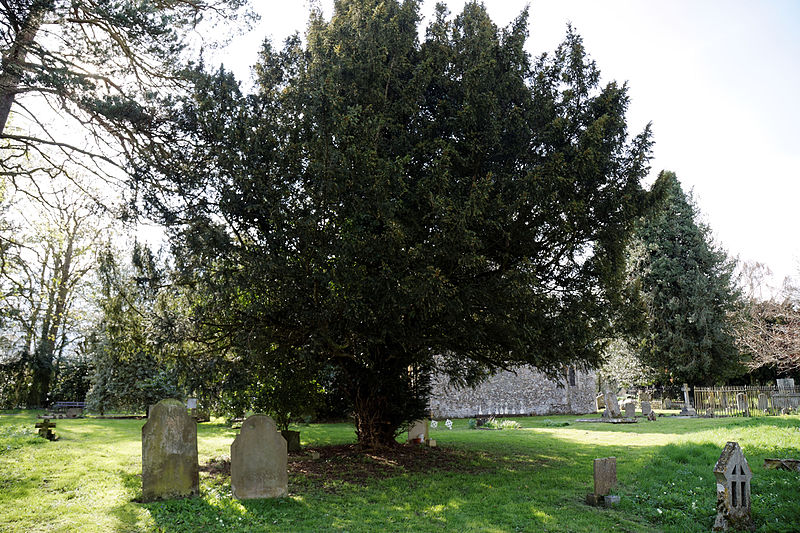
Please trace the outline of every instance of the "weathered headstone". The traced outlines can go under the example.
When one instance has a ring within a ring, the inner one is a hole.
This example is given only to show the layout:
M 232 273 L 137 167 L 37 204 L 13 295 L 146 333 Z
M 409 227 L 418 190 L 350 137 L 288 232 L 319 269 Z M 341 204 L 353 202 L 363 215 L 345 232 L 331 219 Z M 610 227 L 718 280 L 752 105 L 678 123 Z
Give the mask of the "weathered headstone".
M 793 378 L 781 378 L 783 379 L 778 379 L 776 380 L 777 384 L 778 389 L 791 389 L 795 387 L 794 380 Z
M 713 527 L 713 531 L 724 531 L 730 528 L 742 530 L 751 530 L 755 528 L 751 516 L 751 507 L 750 484 L 752 473 L 738 443 L 729 441 L 724 448 L 714 468 L 714 472 L 717 482 L 717 516 Z
M 684 383 L 683 387 L 684 399 L 684 406 L 680 413 L 680 415 L 696 416 L 696 411 L 692 405 L 689 398 L 689 388 L 688 384 Z
M 642 402 L 641 403 L 641 407 L 642 415 L 644 416 L 648 416 L 652 411 L 651 403 L 648 401 L 644 401 Z
M 242 423 L 242 427 L 231 446 L 231 488 L 234 497 L 240 500 L 283 497 L 288 493 L 288 465 L 287 442 L 277 430 L 275 423 L 268 415 L 252 415 Z
M 627 418 L 631 418 L 635 417 L 636 406 L 634 402 L 630 401 L 629 401 L 625 403 L 624 402 L 623 406 L 625 413 L 625 417 Z
M 610 387 L 606 387 L 604 391 L 604 399 L 606 407 L 605 409 L 604 416 L 612 418 L 619 418 L 621 414 L 620 408 L 617 399 L 616 392 L 612 391 Z
M 596 407 L 597 411 L 601 411 L 600 410 L 605 408 L 604 394 L 598 394 L 595 399 L 596 403 Z
M 765 469 L 777 469 L 782 470 L 795 471 L 800 472 L 800 459 L 775 459 L 769 458 L 764 460 L 764 465 L 763 465 Z
M 287 451 L 293 453 L 301 451 L 300 435 L 300 431 L 292 430 L 281 430 L 281 436 L 285 439 L 287 447 Z
M 414 422 L 413 422 L 408 431 L 408 442 L 416 442 L 426 443 L 429 439 L 429 420 L 419 420 Z
M 587 503 L 591 505 L 596 505 L 605 504 L 604 500 L 611 490 L 617 483 L 616 466 L 616 457 L 602 458 L 594 459 L 593 464 L 594 492 L 587 495 Z
M 71 419 L 80 418 L 81 418 L 83 414 L 83 410 L 82 409 L 77 407 L 72 407 L 74 408 L 67 408 L 66 413 L 66 417 Z
M 758 410 L 762 412 L 764 412 L 768 411 L 768 396 L 764 393 L 760 393 L 758 396 Z
M 736 395 L 737 409 L 743 412 L 747 416 L 749 416 L 749 404 L 746 393 L 739 393 Z
M 144 501 L 188 497 L 199 493 L 199 472 L 197 452 L 197 428 L 195 420 L 190 417 L 183 402 L 173 399 L 161 401 L 150 409 L 149 417 L 142 429 L 142 484 Z

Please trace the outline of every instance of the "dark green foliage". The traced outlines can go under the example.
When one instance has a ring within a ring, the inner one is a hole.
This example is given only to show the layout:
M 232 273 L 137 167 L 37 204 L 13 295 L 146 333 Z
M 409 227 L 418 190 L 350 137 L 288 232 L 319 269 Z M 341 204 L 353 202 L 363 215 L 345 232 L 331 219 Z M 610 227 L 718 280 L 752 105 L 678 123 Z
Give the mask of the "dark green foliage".
M 645 202 L 639 180 L 648 172 L 649 130 L 629 141 L 624 117 L 628 101 L 625 85 L 599 86 L 599 74 L 572 30 L 555 54 L 532 61 L 523 49 L 528 30 L 525 12 L 506 30 L 496 28 L 481 5 L 472 2 L 452 21 L 441 6 L 422 43 L 417 39 L 418 1 L 341 0 L 330 22 L 313 14 L 305 47 L 294 37 L 280 53 L 265 43 L 257 69 L 257 92 L 245 96 L 230 73 L 196 74 L 196 95 L 173 104 L 164 135 L 181 141 L 175 153 L 142 163 L 140 178 L 158 180 L 145 197 L 151 210 L 176 229 L 175 250 L 183 281 L 198 291 L 191 315 L 208 343 L 262 357 L 264 369 L 301 357 L 336 367 L 356 414 L 356 429 L 361 444 L 390 444 L 403 424 L 425 414 L 431 373 L 442 370 L 458 383 L 474 383 L 488 371 L 526 362 L 553 374 L 565 365 L 594 366 L 620 306 L 624 240 Z
M 163 273 L 149 249 L 136 244 L 133 256 L 133 270 L 130 274 L 117 262 L 111 249 L 107 248 L 100 255 L 99 273 L 101 288 L 100 306 L 102 314 L 94 335 L 88 343 L 92 352 L 94 370 L 87 398 L 88 408 L 100 412 L 115 410 L 145 411 L 148 406 L 166 398 L 182 398 L 186 395 L 179 382 L 179 373 L 166 359 L 162 350 L 153 341 L 151 337 L 153 312 L 163 280 Z
M 56 362 L 56 370 L 54 382 L 49 395 L 51 403 L 59 401 L 84 401 L 91 385 L 91 378 L 93 371 L 91 355 L 79 350 L 68 358 L 63 358 Z
M 652 368 L 662 383 L 719 384 L 743 372 L 734 336 L 734 323 L 739 295 L 732 281 L 734 263 L 713 243 L 709 228 L 699 220 L 699 213 L 691 198 L 684 193 L 674 173 L 662 171 L 653 188 L 664 202 L 638 226 L 632 250 L 634 282 L 642 289 L 647 306 L 647 330 L 641 342 L 640 356 L 643 363 Z

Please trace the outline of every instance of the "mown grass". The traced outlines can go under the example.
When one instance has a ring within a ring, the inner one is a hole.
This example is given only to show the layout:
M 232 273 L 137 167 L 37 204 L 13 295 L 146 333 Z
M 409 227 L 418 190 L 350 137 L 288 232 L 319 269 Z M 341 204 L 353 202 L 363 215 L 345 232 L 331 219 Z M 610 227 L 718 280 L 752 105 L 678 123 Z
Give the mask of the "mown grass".
M 800 416 L 723 419 L 660 419 L 656 422 L 621 425 L 573 422 L 575 416 L 515 418 L 523 427 L 517 430 L 488 431 L 468 430 L 466 420 L 456 420 L 452 431 L 441 425 L 430 433 L 442 447 L 463 452 L 463 469 L 408 472 L 359 484 L 333 479 L 322 481 L 293 477 L 287 499 L 241 502 L 231 498 L 229 477 L 201 474 L 201 497 L 191 499 L 143 504 L 134 502 L 141 494 L 141 420 L 57 420 L 59 441 L 50 443 L 34 436 L 35 411 L 0 415 L 0 531 L 19 532 L 42 531 L 162 531 L 167 532 L 246 531 L 709 531 L 715 517 L 715 481 L 711 471 L 726 441 L 738 440 L 752 468 L 753 517 L 760 531 L 800 531 L 800 473 L 762 469 L 764 457 L 800 457 Z M 617 456 L 620 505 L 613 509 L 592 508 L 582 503 L 592 484 L 592 458 Z M 228 455 L 235 432 L 216 419 L 198 427 L 199 463 Z M 303 445 L 319 446 L 354 442 L 353 428 L 347 424 L 299 426 Z

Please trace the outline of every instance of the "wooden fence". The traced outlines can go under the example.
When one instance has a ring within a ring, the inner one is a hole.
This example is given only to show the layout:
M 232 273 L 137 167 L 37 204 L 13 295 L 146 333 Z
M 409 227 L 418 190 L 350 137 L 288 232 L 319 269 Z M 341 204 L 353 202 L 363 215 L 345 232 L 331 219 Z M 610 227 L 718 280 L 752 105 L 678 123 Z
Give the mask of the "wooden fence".
M 698 414 L 708 414 L 710 409 L 713 414 L 719 416 L 748 416 L 769 414 L 774 415 L 789 411 L 796 412 L 800 407 L 800 387 L 783 388 L 760 386 L 728 386 L 724 387 L 694 387 L 694 406 Z

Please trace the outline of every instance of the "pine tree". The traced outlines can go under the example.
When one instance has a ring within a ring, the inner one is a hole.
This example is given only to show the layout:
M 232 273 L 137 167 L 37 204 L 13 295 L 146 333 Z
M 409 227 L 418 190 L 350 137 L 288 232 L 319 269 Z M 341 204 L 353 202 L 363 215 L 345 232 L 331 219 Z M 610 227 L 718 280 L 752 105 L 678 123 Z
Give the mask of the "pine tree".
M 665 383 L 716 384 L 741 373 L 740 354 L 735 343 L 734 318 L 739 298 L 733 279 L 734 262 L 713 242 L 708 226 L 701 222 L 698 210 L 691 197 L 684 192 L 674 173 L 663 171 L 652 188 L 664 201 L 638 226 L 632 247 L 633 274 L 643 293 L 647 304 L 647 330 L 641 339 L 640 354 L 642 362 L 655 370 Z

